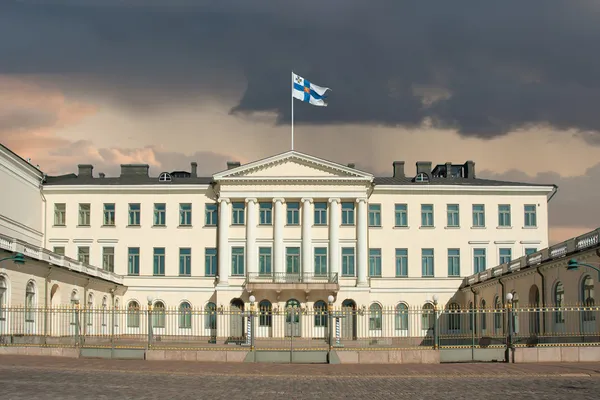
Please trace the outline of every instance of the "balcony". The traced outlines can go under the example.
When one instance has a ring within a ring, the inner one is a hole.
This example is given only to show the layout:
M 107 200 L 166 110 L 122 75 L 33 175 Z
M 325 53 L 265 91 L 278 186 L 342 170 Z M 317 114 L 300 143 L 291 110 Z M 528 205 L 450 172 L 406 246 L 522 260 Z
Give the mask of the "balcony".
M 322 275 L 311 273 L 275 273 L 267 274 L 253 273 L 247 275 L 245 287 L 250 292 L 258 290 L 274 290 L 278 291 L 285 290 L 299 290 L 308 291 L 321 290 L 331 292 L 339 291 L 338 274 L 326 275 Z

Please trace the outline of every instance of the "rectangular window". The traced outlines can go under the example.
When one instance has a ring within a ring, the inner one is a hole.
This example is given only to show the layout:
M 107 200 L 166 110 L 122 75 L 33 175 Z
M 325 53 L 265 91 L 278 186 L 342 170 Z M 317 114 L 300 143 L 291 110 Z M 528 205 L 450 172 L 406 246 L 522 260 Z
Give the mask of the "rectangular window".
M 480 249 L 474 249 L 474 273 L 478 273 L 484 271 L 486 268 L 486 249 L 478 248 Z
M 288 202 L 287 205 L 287 225 L 299 225 L 299 210 L 300 206 L 298 202 Z
M 179 248 L 179 276 L 191 276 L 191 248 Z
M 374 277 L 381 277 L 381 268 L 382 264 L 381 255 L 381 249 L 369 249 L 369 276 Z
M 422 277 L 434 277 L 434 249 L 422 249 Z
M 128 275 L 139 275 L 140 252 L 140 248 L 128 248 Z
M 536 210 L 536 205 L 525 205 L 524 208 L 525 227 L 536 227 L 537 225 Z
M 192 224 L 192 204 L 190 203 L 180 203 L 179 206 L 179 226 L 191 226 Z
M 272 251 L 271 247 L 259 247 L 259 275 L 271 275 L 272 271 Z
M 314 270 L 315 276 L 327 276 L 327 247 L 316 247 L 314 250 Z
M 354 203 L 347 202 L 343 202 L 341 205 L 342 217 L 342 225 L 354 225 Z
M 433 227 L 434 225 L 434 209 L 432 204 L 422 204 L 421 207 L 421 226 L 424 227 Z
M 293 275 L 300 273 L 300 247 L 287 247 L 286 250 L 286 273 Z
M 473 227 L 485 227 L 485 206 L 481 204 L 477 204 L 472 206 L 473 218 Z
M 153 276 L 165 276 L 165 248 L 154 248 L 153 257 Z
M 500 249 L 499 250 L 499 264 L 503 264 L 508 263 L 511 261 L 512 257 L 512 249 L 510 248 L 502 248 Z
M 314 225 L 327 225 L 327 203 L 325 202 L 315 202 L 314 205 Z
M 207 203 L 209 204 L 205 204 L 205 225 L 208 226 L 217 226 L 218 220 L 218 208 L 217 204 L 211 203 Z
M 81 263 L 89 264 L 90 260 L 90 248 L 86 246 L 82 246 L 84 247 L 78 247 L 78 261 L 83 262 Z
M 351 277 L 355 277 L 355 249 L 351 247 L 343 247 L 342 250 L 342 276 Z
M 205 276 L 217 276 L 217 248 L 205 248 Z
M 232 247 L 231 251 L 232 257 L 232 276 L 243 276 L 245 272 L 245 251 L 244 247 Z
M 396 266 L 396 277 L 408 277 L 408 250 L 405 248 L 395 248 Z
M 154 226 L 165 226 L 166 224 L 166 204 L 164 203 L 155 203 L 154 206 Z
M 56 203 L 54 206 L 54 225 L 57 226 L 65 226 L 66 222 L 66 204 L 64 203 Z
M 537 252 L 537 248 L 526 248 L 525 251 L 525 255 L 529 255 L 534 253 Z
M 103 269 L 110 272 L 114 272 L 114 262 L 115 256 L 114 251 L 114 247 L 103 247 L 103 251 L 102 258 L 103 258 L 102 265 Z
M 245 222 L 245 204 L 242 202 L 236 202 L 232 203 L 232 224 L 235 225 L 243 225 Z
M 380 227 L 381 225 L 381 205 L 379 204 L 369 204 L 368 209 L 368 218 L 369 226 L 372 227 Z
M 408 215 L 407 204 L 395 204 L 395 226 L 398 227 L 407 227 L 408 225 Z
M 460 249 L 448 249 L 448 276 L 453 277 L 460 276 Z
M 115 204 L 113 203 L 105 203 L 103 206 L 103 225 L 106 226 L 114 226 L 115 224 Z
M 90 225 L 91 213 L 91 206 L 88 202 L 84 204 L 79 204 L 79 212 L 78 225 L 81 226 L 88 226 Z
M 260 204 L 259 202 L 259 224 L 262 225 L 272 225 L 272 203 L 261 202 Z
M 459 212 L 459 205 L 457 204 L 448 204 L 447 207 L 447 227 L 459 227 L 460 225 Z
M 510 227 L 511 225 L 511 206 L 509 205 L 504 204 L 498 206 L 498 226 L 503 227 Z
M 57 247 L 55 247 L 53 248 L 53 252 L 58 255 L 64 256 L 65 254 L 65 247 L 61 246 Z
M 131 203 L 129 204 L 128 213 L 128 224 L 131 226 L 139 226 L 141 222 L 141 205 L 138 203 Z

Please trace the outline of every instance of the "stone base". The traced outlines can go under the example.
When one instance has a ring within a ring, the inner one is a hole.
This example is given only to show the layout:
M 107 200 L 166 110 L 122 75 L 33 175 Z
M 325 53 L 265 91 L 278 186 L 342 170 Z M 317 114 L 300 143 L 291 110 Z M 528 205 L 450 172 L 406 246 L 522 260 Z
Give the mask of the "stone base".
M 340 364 L 440 364 L 440 358 L 439 352 L 434 350 L 371 350 L 362 351 L 346 350 L 332 350 Z
M 559 347 L 546 347 L 524 348 L 516 348 L 514 357 L 515 363 L 545 363 L 568 362 L 600 362 L 600 347 L 596 346 L 561 346 Z

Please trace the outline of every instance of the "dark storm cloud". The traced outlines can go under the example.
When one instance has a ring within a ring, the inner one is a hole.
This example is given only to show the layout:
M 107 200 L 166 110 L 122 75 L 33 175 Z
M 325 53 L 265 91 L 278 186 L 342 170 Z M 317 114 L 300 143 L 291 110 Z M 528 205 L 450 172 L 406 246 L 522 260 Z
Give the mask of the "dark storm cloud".
M 600 118 L 596 108 L 600 101 L 600 7 L 594 1 L 510 0 L 499 2 L 430 0 L 426 1 L 306 1 L 302 2 L 257 0 L 253 1 L 115 1 L 94 2 L 79 0 L 0 5 L 0 73 L 53 73 L 84 76 L 63 83 L 69 90 L 102 96 L 134 110 L 142 111 L 217 97 L 231 98 L 247 83 L 246 90 L 233 112 L 277 111 L 280 124 L 289 122 L 290 102 L 290 73 L 292 69 L 316 83 L 333 88 L 328 109 L 297 106 L 297 122 L 330 123 L 361 123 L 409 126 L 419 124 L 426 116 L 438 127 L 454 127 L 465 135 L 491 137 L 528 124 L 550 124 L 559 128 L 575 128 L 590 132 L 600 131 Z M 416 87 L 427 87 L 447 95 L 434 102 L 417 94 Z

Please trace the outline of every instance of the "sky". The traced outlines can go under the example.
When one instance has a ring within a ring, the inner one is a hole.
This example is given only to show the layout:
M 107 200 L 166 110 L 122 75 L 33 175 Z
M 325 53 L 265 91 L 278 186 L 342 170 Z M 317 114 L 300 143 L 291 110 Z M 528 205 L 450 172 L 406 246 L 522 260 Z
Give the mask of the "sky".
M 409 174 L 419 159 L 435 163 L 475 161 L 478 177 L 559 185 L 559 191 L 550 204 L 551 244 L 600 227 L 596 204 L 600 202 L 600 74 L 600 2 L 593 0 L 506 0 L 499 2 L 456 0 L 320 0 L 206 0 L 0 0 L 0 142 L 52 175 L 76 172 L 78 163 L 92 163 L 95 171 L 117 176 L 121 163 L 148 163 L 153 173 L 189 168 L 190 162 L 197 161 L 199 174 L 209 175 L 225 169 L 227 160 L 247 162 L 290 150 L 291 70 L 316 84 L 331 88 L 326 108 L 295 102 L 295 150 L 364 169 L 382 177 L 392 175 L 392 161 L 405 160 Z

